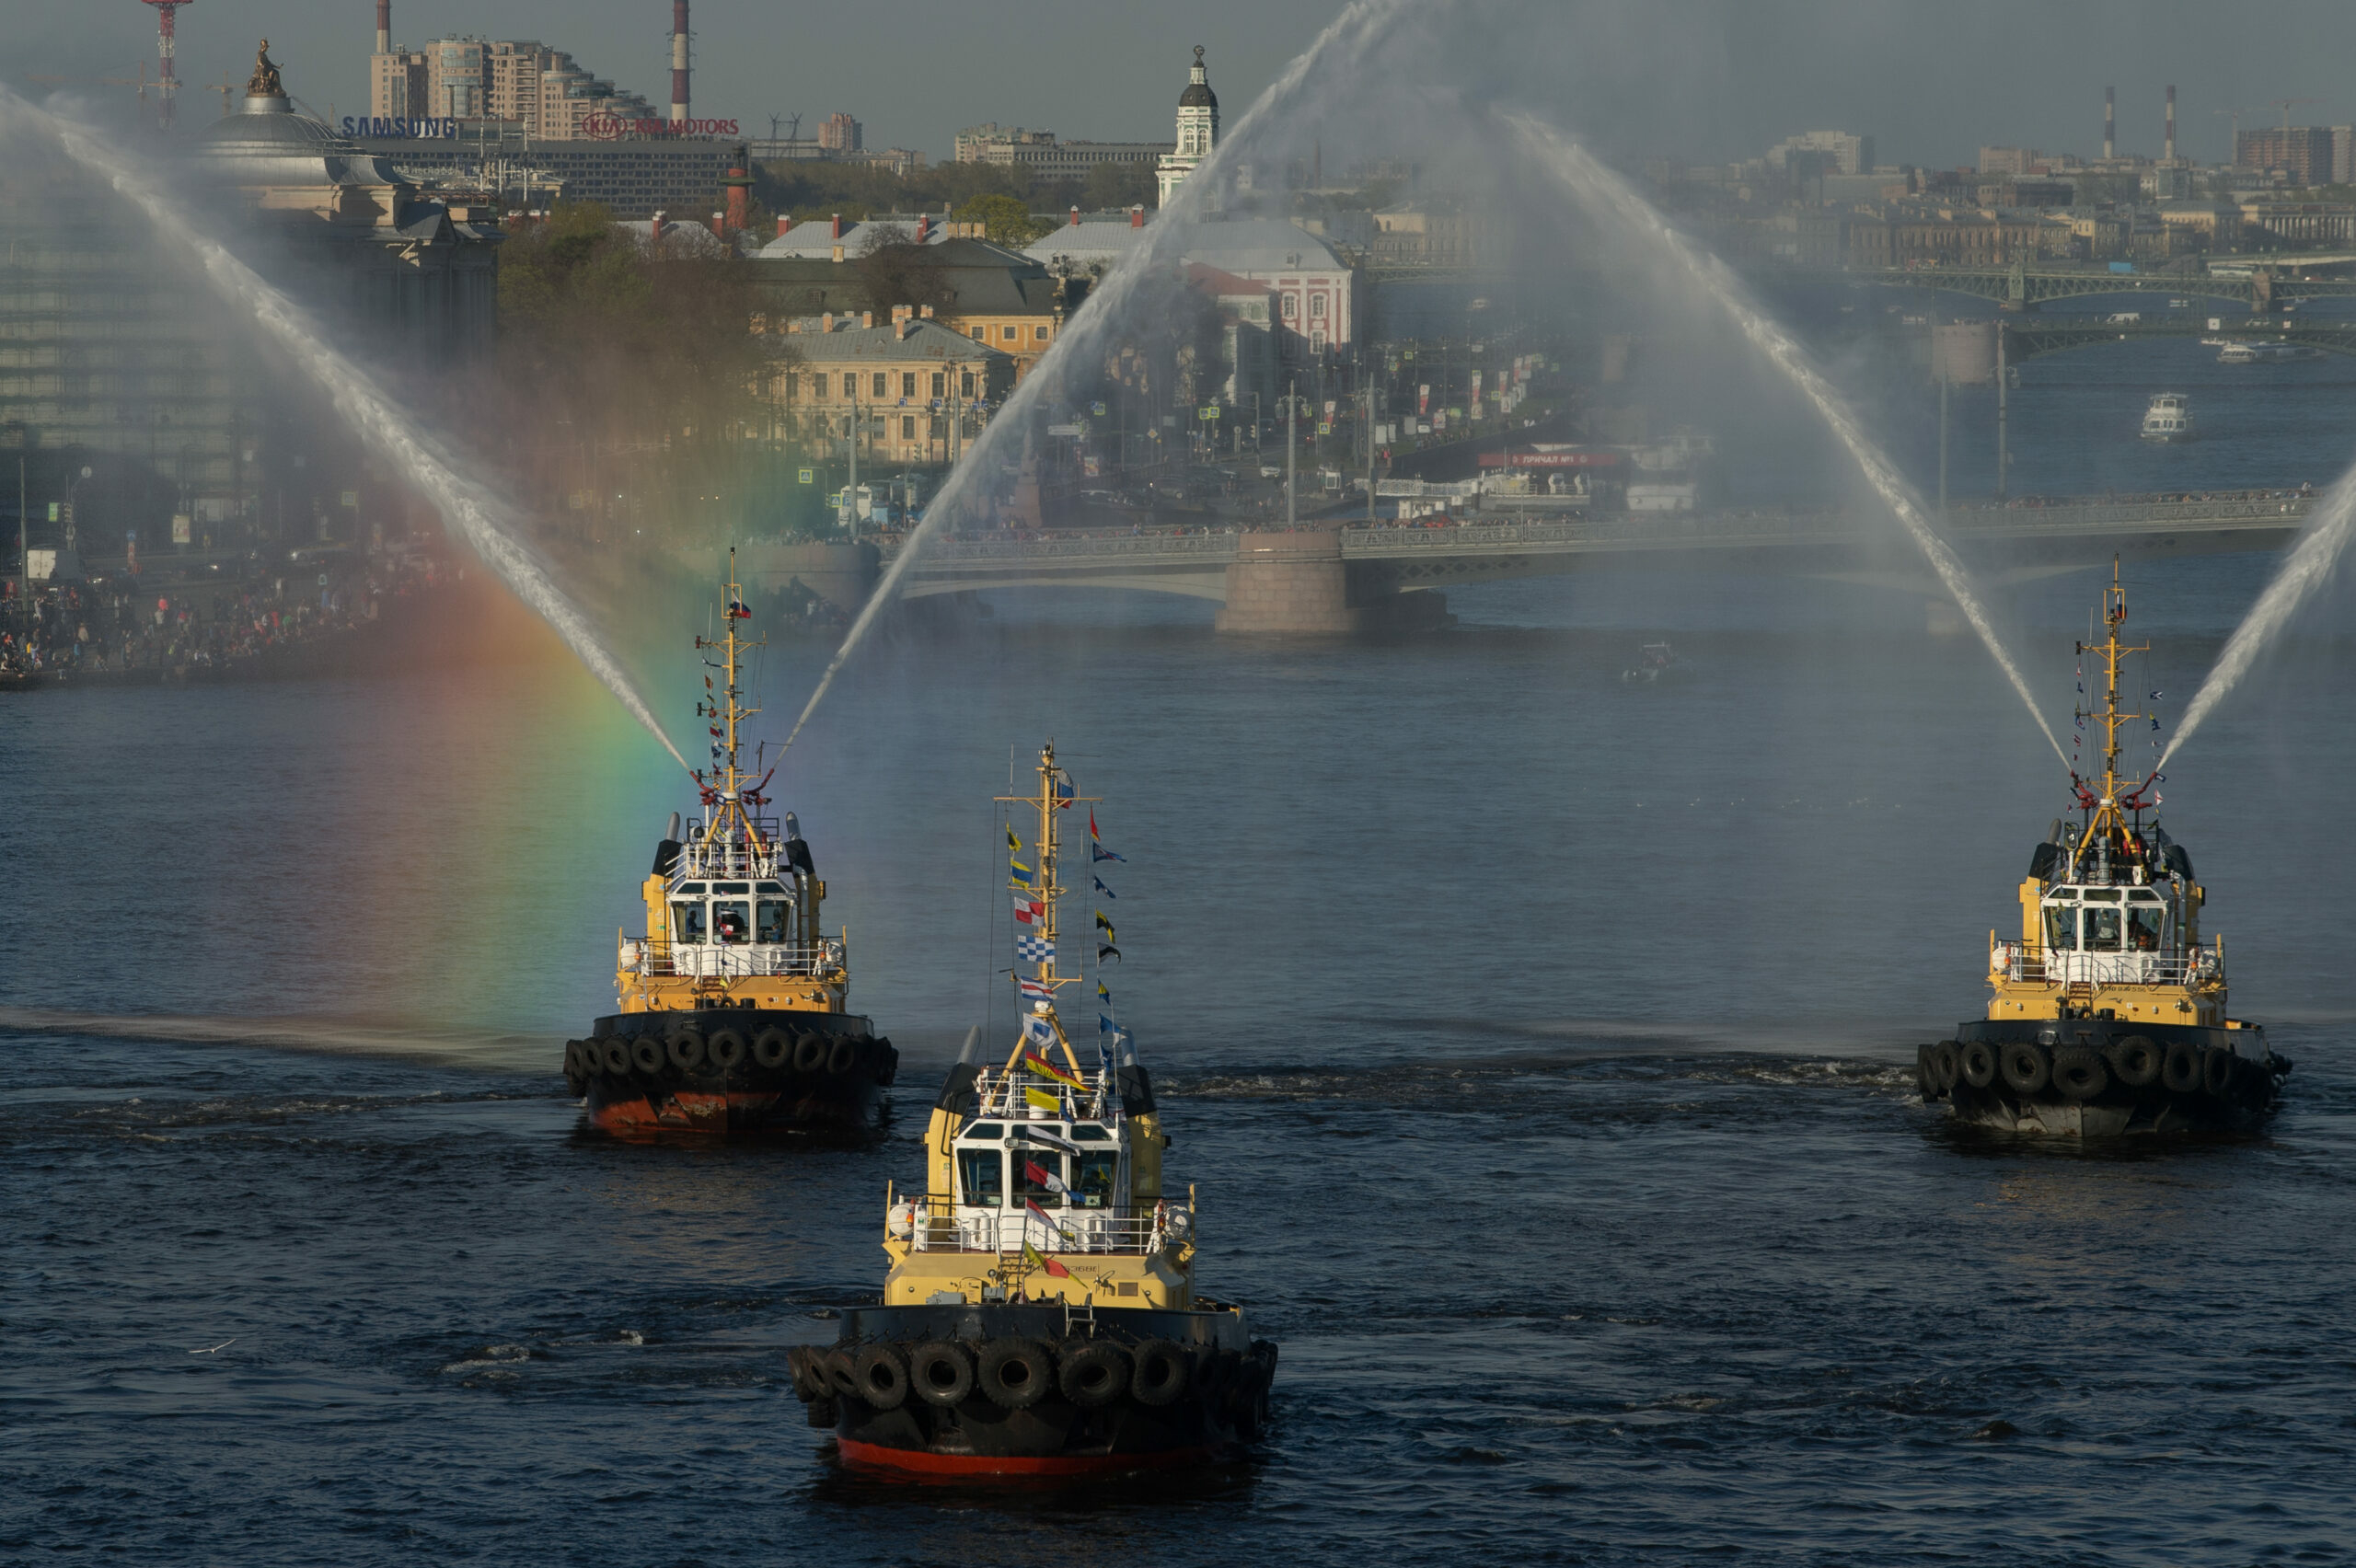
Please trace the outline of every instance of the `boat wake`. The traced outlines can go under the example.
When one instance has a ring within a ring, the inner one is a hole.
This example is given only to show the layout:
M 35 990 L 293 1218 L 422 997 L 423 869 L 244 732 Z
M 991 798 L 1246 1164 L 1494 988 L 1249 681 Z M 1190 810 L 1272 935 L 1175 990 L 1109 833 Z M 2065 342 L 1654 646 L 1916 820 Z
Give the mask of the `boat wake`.
M 233 1017 L 174 1014 L 110 1014 L 52 1009 L 0 1007 L 0 1033 L 58 1035 L 156 1041 L 174 1043 L 241 1045 L 319 1054 L 383 1055 L 491 1071 L 540 1069 L 559 1043 L 555 1037 L 481 1030 L 315 1017 Z

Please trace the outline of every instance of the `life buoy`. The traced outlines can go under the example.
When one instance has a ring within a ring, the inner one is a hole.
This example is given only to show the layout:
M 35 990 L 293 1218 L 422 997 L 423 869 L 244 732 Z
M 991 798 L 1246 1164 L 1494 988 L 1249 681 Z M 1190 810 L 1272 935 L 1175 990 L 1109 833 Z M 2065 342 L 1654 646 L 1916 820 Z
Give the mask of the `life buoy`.
M 1995 1081 L 1999 1069 L 1995 1051 L 1987 1042 L 1977 1040 L 1962 1044 L 1958 1054 L 1959 1069 L 1964 1082 L 1976 1089 L 1987 1089 Z
M 909 1355 L 910 1384 L 919 1400 L 937 1408 L 950 1409 L 964 1401 L 974 1391 L 976 1377 L 972 1360 L 962 1346 L 953 1342 L 935 1341 L 918 1344 Z
M 1132 1373 L 1130 1358 L 1121 1347 L 1103 1339 L 1068 1340 L 1058 1354 L 1057 1385 L 1066 1399 L 1080 1410 L 1096 1410 L 1111 1405 L 1127 1392 Z
M 895 1410 L 904 1403 L 911 1388 L 907 1366 L 896 1347 L 889 1343 L 879 1343 L 867 1345 L 858 1353 L 854 1370 L 861 1400 L 878 1411 Z
M 2162 1086 L 2171 1093 L 2187 1094 L 2195 1092 L 2200 1088 L 2202 1080 L 2202 1065 L 2200 1051 L 2188 1041 L 2177 1040 L 2169 1043 L 2164 1055 L 2161 1077 Z
M 744 1062 L 747 1054 L 747 1046 L 743 1034 L 733 1029 L 722 1029 L 713 1033 L 706 1043 L 704 1055 L 707 1066 L 712 1070 L 723 1072 L 733 1070 Z
M 798 1037 L 793 1046 L 792 1065 L 795 1071 L 803 1075 L 814 1074 L 827 1060 L 827 1043 L 824 1036 L 815 1032 L 804 1032 Z
M 977 1358 L 976 1386 L 983 1395 L 1002 1409 L 1012 1411 L 1031 1408 L 1045 1397 L 1055 1382 L 1053 1360 L 1044 1346 L 1032 1340 L 1009 1337 L 987 1342 Z
M 706 1060 L 707 1043 L 700 1031 L 684 1025 L 671 1032 L 666 1043 L 668 1060 L 678 1071 L 691 1073 L 700 1071 Z
M 773 1071 L 782 1066 L 792 1054 L 792 1042 L 784 1031 L 774 1026 L 759 1032 L 751 1043 L 752 1059 L 761 1069 Z
M 2148 1036 L 2130 1035 L 2115 1042 L 2104 1052 L 2110 1069 L 2122 1084 L 2131 1088 L 2146 1088 L 2159 1079 L 2165 1055 Z
M 2007 1087 L 2018 1094 L 2030 1095 L 2042 1091 L 2050 1081 L 2050 1065 L 2044 1048 L 2033 1041 L 2008 1042 L 2000 1052 L 2000 1069 Z
M 2224 1046 L 2210 1046 L 2203 1049 L 2200 1055 L 2201 1087 L 2210 1096 L 2224 1098 L 2232 1089 L 2236 1055 Z
M 1142 1342 L 1135 1351 L 1130 1392 L 1139 1403 L 1151 1407 L 1165 1407 L 1182 1398 L 1192 1381 L 1192 1364 L 1185 1350 L 1167 1339 L 1154 1338 Z
M 2109 1072 L 2103 1057 L 2088 1046 L 2073 1045 L 2057 1049 L 2052 1056 L 2051 1081 L 2054 1088 L 2068 1099 L 2083 1101 L 2099 1096 L 2109 1085 Z

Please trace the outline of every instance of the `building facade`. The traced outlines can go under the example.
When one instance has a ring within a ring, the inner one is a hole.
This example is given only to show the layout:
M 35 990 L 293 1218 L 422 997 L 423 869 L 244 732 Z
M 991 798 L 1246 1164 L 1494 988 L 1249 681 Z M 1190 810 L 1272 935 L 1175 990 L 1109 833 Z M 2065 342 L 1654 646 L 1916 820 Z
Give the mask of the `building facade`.
M 2329 127 L 2292 127 L 2247 130 L 2236 132 L 2235 163 L 2238 168 L 2284 177 L 2292 186 L 2303 187 L 2329 183 L 2333 169 L 2333 138 Z
M 1014 362 L 998 350 L 941 325 L 924 311 L 901 306 L 884 322 L 871 313 L 788 319 L 769 338 L 779 352 L 769 374 L 769 393 L 784 430 L 814 445 L 856 438 L 861 457 L 920 466 L 948 462 L 957 454 L 957 421 L 973 428 L 968 410 L 996 406 L 1015 385 Z
M 1156 143 L 1139 144 L 1058 140 L 1052 132 L 1005 128 L 991 124 L 966 129 L 956 137 L 956 161 L 1028 170 L 1036 182 L 1077 182 L 1085 180 L 1091 170 L 1104 165 L 1154 166 L 1172 152 L 1170 144 Z
M 1219 131 L 1219 110 L 1217 98 L 1208 86 L 1203 47 L 1196 46 L 1187 85 L 1182 92 L 1175 121 L 1175 144 L 1172 151 L 1161 156 L 1157 169 L 1159 205 L 1167 207 L 1174 191 L 1215 149 Z

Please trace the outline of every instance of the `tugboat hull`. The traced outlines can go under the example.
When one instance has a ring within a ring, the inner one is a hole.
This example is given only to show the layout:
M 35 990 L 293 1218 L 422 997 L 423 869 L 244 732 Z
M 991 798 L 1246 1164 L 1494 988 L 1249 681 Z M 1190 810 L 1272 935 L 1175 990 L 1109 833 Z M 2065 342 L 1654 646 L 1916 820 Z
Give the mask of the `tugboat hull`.
M 1067 1309 L 1061 1305 L 991 1304 L 850 1309 L 834 1347 L 796 1347 L 793 1383 L 814 1425 L 835 1428 L 841 1462 L 849 1467 L 911 1479 L 1063 1478 L 1194 1465 L 1231 1457 L 1255 1439 L 1265 1421 L 1277 1350 L 1268 1342 L 1252 1340 L 1241 1310 Z
M 888 1040 L 872 1036 L 868 1019 L 848 1015 L 725 1008 L 616 1015 L 598 1019 L 591 1040 L 568 1043 L 565 1064 L 568 1087 L 583 1100 L 593 1125 L 616 1134 L 688 1133 L 727 1135 L 800 1130 L 869 1130 L 879 1122 L 884 1091 L 896 1074 L 897 1052 Z
M 2174 1025 L 2097 1019 L 1971 1020 L 1959 1026 L 1956 1039 L 1918 1049 L 1917 1080 L 1926 1103 L 1944 1101 L 1954 1119 L 2006 1131 L 2081 1136 L 2194 1131 L 2247 1131 L 2264 1121 L 2275 1107 L 2291 1062 L 2269 1052 L 2262 1029 Z

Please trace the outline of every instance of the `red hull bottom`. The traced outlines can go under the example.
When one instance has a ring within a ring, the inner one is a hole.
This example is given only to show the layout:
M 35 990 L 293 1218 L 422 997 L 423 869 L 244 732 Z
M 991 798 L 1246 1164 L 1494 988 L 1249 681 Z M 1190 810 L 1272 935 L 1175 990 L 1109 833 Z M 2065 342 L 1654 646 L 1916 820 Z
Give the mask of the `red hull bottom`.
M 860 1127 L 872 1118 L 875 1095 L 871 1093 L 845 1101 L 756 1090 L 699 1091 L 685 1089 L 669 1093 L 589 1096 L 587 1110 L 590 1122 L 603 1132 L 624 1136 L 657 1134 L 696 1134 L 715 1135 Z
M 1147 1452 L 1080 1456 L 1001 1457 L 897 1448 L 839 1437 L 837 1447 L 843 1464 L 860 1470 L 895 1473 L 902 1478 L 943 1481 L 1000 1477 L 1071 1478 L 1184 1467 L 1209 1462 L 1218 1457 L 1219 1449 L 1206 1446 Z

